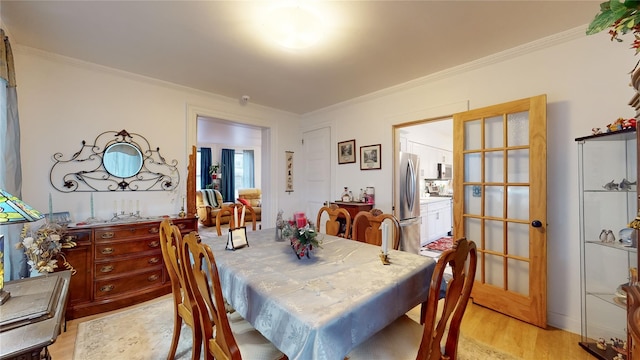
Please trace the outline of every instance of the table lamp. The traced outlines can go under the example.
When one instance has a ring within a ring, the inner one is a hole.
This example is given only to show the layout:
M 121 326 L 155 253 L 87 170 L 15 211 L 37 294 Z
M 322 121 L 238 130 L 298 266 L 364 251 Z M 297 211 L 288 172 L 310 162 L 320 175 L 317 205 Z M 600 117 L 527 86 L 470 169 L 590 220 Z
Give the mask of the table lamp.
M 34 209 L 16 197 L 10 194 L 3 189 L 0 189 L 0 225 L 8 225 L 36 221 L 45 217 L 39 211 Z M 4 290 L 4 236 L 0 234 L 0 305 L 4 304 L 10 297 L 10 293 Z

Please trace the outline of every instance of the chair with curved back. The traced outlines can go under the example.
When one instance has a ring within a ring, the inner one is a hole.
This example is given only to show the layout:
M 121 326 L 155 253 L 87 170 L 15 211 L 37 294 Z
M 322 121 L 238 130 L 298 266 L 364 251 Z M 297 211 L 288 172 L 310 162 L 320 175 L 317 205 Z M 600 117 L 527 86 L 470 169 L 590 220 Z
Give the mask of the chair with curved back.
M 319 211 L 317 217 L 316 226 L 316 230 L 320 233 L 320 222 L 322 217 L 324 213 L 327 213 L 328 219 L 325 224 L 325 233 L 329 235 L 339 236 L 349 238 L 351 227 L 351 217 L 349 213 L 346 209 L 338 207 L 336 204 L 332 204 L 329 206 L 323 206 Z M 341 229 L 342 223 L 338 219 L 341 214 L 344 219 L 345 223 L 345 229 L 344 233 L 341 233 Z
M 398 250 L 400 241 L 400 225 L 397 219 L 391 214 L 385 214 L 379 209 L 373 209 L 369 211 L 361 211 L 357 213 L 353 221 L 353 228 L 352 239 L 355 240 L 379 246 L 382 245 L 381 225 L 386 220 L 392 224 L 392 231 L 393 241 L 391 245 L 393 249 Z
M 225 311 L 224 302 L 219 276 L 213 253 L 209 246 L 200 242 L 197 232 L 192 232 L 184 237 L 181 252 L 185 274 L 187 279 L 187 287 L 194 299 L 198 310 L 200 326 L 203 337 L 204 358 L 208 360 L 216 359 L 221 360 L 238 360 L 243 358 L 251 360 L 264 360 L 286 359 L 286 357 L 236 312 L 229 314 Z
M 186 279 L 181 264 L 180 250 L 182 241 L 182 237 L 178 227 L 171 224 L 170 220 L 166 219 L 161 222 L 160 229 L 160 240 L 163 258 L 171 283 L 172 292 L 174 307 L 174 327 L 171 346 L 168 354 L 167 359 L 174 359 L 181 331 L 181 327 L 183 320 L 192 330 L 193 338 L 192 359 L 200 359 L 200 352 L 202 339 L 197 311 L 195 303 L 187 289 Z
M 435 267 L 431 280 L 428 298 L 423 305 L 425 309 L 425 322 L 424 326 L 404 315 L 360 345 L 349 354 L 347 358 L 352 360 L 367 359 L 413 359 L 422 360 L 457 359 L 457 346 L 460 333 L 460 325 L 470 297 L 475 278 L 477 262 L 477 252 L 475 242 L 462 238 L 455 242 L 453 248 L 442 253 Z M 447 264 L 452 268 L 453 276 L 448 283 L 442 306 L 438 306 L 440 287 Z
M 230 214 L 229 227 L 230 229 L 234 229 L 245 226 L 246 219 L 250 217 L 252 224 L 252 230 L 256 231 L 257 218 L 254 210 L 251 206 L 235 203 L 223 205 L 216 214 L 216 228 L 218 236 L 222 236 L 221 225 L 221 219 L 224 214 Z M 241 219 L 240 219 L 243 207 L 245 210 L 245 221 L 240 224 Z M 234 209 L 237 209 L 238 213 L 238 225 L 234 218 Z

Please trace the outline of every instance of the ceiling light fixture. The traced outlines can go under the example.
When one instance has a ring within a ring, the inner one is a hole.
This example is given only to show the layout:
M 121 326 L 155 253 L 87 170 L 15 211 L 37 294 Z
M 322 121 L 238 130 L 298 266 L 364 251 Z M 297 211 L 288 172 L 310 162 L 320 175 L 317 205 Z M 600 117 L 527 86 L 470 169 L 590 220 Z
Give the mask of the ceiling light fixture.
M 267 33 L 281 46 L 292 49 L 300 49 L 309 47 L 315 44 L 323 37 L 325 29 L 325 22 L 317 9 L 313 8 L 308 1 L 288 1 L 276 5 L 267 12 L 264 23 Z

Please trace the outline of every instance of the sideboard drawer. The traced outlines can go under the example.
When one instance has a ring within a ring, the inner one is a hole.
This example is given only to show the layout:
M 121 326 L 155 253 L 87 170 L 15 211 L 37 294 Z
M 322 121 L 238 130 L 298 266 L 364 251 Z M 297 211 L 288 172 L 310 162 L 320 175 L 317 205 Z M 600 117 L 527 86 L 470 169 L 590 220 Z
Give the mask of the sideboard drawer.
M 160 241 L 158 237 L 134 241 L 118 242 L 106 243 L 96 243 L 95 248 L 95 256 L 96 260 L 129 254 L 133 254 L 148 251 L 156 251 L 161 254 Z
M 91 229 L 86 229 L 82 230 L 74 230 L 65 232 L 63 236 L 62 241 L 72 241 L 78 244 L 82 243 L 87 244 L 91 244 L 92 233 Z
M 117 227 L 98 229 L 95 230 L 95 238 L 96 242 L 109 242 L 114 240 L 129 239 L 137 237 L 154 236 L 159 236 L 159 224 L 152 224 L 154 225 L 137 226 L 133 225 L 128 227 Z
M 107 261 L 96 262 L 94 272 L 96 279 L 117 275 L 130 272 L 136 270 L 148 269 L 160 266 L 164 266 L 163 261 L 162 254 L 158 251 L 157 253 L 135 258 L 119 259 L 115 259 Z
M 116 278 L 100 280 L 95 280 L 95 298 L 110 297 L 151 287 L 160 287 L 163 283 L 163 275 L 162 268 L 158 268 L 148 272 L 133 274 L 129 274 L 125 276 Z

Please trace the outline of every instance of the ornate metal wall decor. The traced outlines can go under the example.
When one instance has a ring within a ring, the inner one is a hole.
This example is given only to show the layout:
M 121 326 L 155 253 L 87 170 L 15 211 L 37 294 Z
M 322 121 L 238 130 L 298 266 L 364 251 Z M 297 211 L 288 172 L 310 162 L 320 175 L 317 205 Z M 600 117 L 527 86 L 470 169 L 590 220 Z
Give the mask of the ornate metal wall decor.
M 179 183 L 180 178 L 177 168 L 177 160 L 173 160 L 169 163 L 161 156 L 159 147 L 153 150 L 146 138 L 140 135 L 123 130 L 118 132 L 114 131 L 109 131 L 99 134 L 92 144 L 88 144 L 83 140 L 80 150 L 67 159 L 60 152 L 53 155 L 54 164 L 50 172 L 50 181 L 54 188 L 62 192 L 84 192 L 131 191 L 170 191 L 175 189 Z

